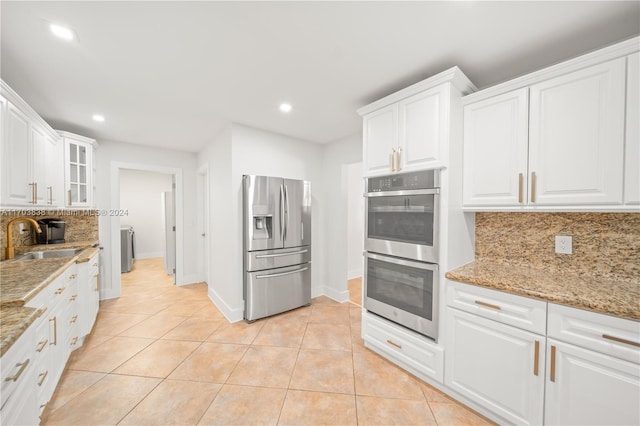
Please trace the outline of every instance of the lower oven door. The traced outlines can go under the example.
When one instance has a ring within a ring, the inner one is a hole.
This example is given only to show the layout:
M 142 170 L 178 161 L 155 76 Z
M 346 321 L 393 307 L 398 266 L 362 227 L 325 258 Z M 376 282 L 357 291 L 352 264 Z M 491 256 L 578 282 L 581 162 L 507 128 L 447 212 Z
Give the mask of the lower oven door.
M 438 308 L 438 265 L 365 252 L 365 295 L 364 306 L 367 310 L 411 329 L 426 336 L 437 339 Z
M 251 321 L 311 304 L 311 262 L 298 265 L 252 272 L 245 272 L 245 319 Z

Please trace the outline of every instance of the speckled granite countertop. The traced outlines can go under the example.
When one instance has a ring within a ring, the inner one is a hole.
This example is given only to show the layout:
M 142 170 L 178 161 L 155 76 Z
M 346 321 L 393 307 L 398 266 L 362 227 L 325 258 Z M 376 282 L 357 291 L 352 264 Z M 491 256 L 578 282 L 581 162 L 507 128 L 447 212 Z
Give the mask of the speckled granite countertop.
M 58 258 L 25 260 L 21 261 L 9 260 L 0 262 L 0 357 L 18 339 L 27 328 L 38 316 L 36 309 L 23 306 L 56 278 L 67 268 L 74 263 L 86 262 L 99 251 L 96 241 L 79 242 L 51 245 L 36 245 L 23 248 L 22 252 L 33 251 L 56 250 L 70 248 L 87 248 L 75 256 Z
M 488 260 L 477 259 L 473 262 L 446 273 L 446 278 L 457 281 L 551 302 L 634 320 L 640 320 L 640 281 L 614 281 L 585 276 L 559 274 L 539 269 L 504 264 Z

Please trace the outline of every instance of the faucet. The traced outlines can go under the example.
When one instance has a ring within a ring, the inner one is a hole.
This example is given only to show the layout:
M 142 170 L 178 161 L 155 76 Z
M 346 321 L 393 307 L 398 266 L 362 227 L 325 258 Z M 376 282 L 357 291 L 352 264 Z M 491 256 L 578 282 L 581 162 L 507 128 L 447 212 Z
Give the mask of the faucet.
M 21 221 L 26 221 L 30 222 L 35 228 L 37 233 L 41 233 L 42 231 L 38 223 L 33 219 L 26 217 L 18 217 L 11 220 L 7 223 L 7 246 L 5 252 L 5 259 L 13 259 L 15 255 L 15 251 L 12 243 L 12 239 L 11 226 L 14 222 Z

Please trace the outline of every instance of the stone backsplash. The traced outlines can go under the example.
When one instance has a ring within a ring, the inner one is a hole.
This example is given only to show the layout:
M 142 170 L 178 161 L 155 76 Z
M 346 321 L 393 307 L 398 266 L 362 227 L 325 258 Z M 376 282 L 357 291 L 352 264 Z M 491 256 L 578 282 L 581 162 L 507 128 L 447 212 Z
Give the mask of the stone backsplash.
M 602 278 L 637 282 L 640 286 L 640 213 L 527 213 L 476 213 L 476 242 L 475 253 L 477 259 L 486 259 L 513 265 L 528 266 L 561 273 L 584 274 Z M 573 253 L 571 255 L 555 253 L 555 235 L 572 236 Z
M 7 243 L 7 225 L 9 221 L 17 217 L 27 217 L 37 220 L 47 218 L 53 218 L 60 219 L 66 222 L 65 231 L 65 238 L 66 242 L 72 242 L 93 241 L 99 239 L 99 219 L 95 210 L 4 210 L 0 211 L 0 228 L 1 260 L 5 259 L 5 250 Z M 28 235 L 20 235 L 17 223 L 14 223 L 11 228 L 13 247 L 21 247 L 35 244 L 35 232 L 32 225 L 27 223 L 27 228 L 30 231 Z

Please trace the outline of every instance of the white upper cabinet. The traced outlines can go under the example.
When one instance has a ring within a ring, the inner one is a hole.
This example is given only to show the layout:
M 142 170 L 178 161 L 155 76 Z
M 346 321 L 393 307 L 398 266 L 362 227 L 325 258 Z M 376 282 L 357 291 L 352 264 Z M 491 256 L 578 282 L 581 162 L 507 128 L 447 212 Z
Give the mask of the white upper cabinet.
M 369 174 L 381 174 L 388 173 L 395 170 L 395 153 L 398 146 L 397 139 L 397 109 L 395 105 L 379 110 L 365 117 L 363 123 L 364 124 L 363 133 L 367 148 L 364 152 L 365 171 Z
M 58 132 L 62 137 L 64 142 L 65 180 L 65 205 L 68 207 L 94 207 L 93 163 L 95 144 L 95 140 L 63 131 Z
M 454 67 L 437 75 L 388 96 L 362 108 L 358 112 L 363 118 L 363 159 L 365 176 L 372 176 L 445 167 L 448 165 L 449 137 L 453 125 L 450 115 L 451 104 L 455 102 L 457 106 L 462 95 L 474 91 L 475 87 L 458 68 Z
M 530 203 L 538 205 L 589 204 L 622 204 L 625 91 L 625 57 L 614 60 L 531 86 L 529 150 Z
M 0 203 L 3 207 L 60 207 L 64 173 L 62 165 L 62 154 L 59 136 L 16 94 L 2 81 L 0 126 L 2 130 L 0 134 L 2 155 L 2 195 Z
M 527 192 L 525 180 L 527 174 L 528 124 L 528 88 L 518 90 L 494 97 L 464 107 L 464 166 L 463 199 L 464 205 L 490 205 L 513 206 L 522 205 Z
M 627 103 L 625 147 L 625 183 L 624 200 L 627 205 L 640 205 L 640 109 L 639 105 L 640 101 L 640 53 L 636 53 L 628 57 L 627 64 Z
M 636 38 L 470 95 L 464 99 L 464 149 L 463 206 L 466 210 L 637 211 L 640 203 L 638 121 L 638 58 Z

